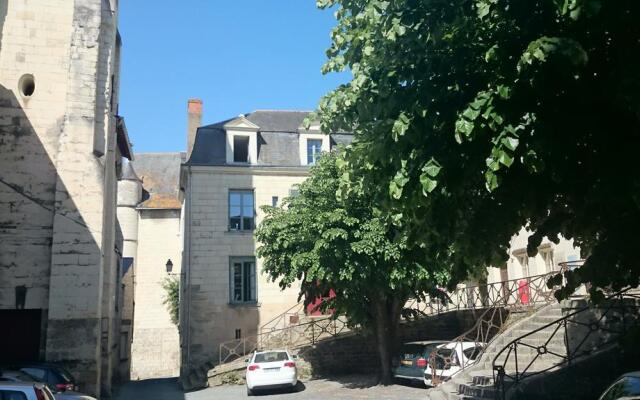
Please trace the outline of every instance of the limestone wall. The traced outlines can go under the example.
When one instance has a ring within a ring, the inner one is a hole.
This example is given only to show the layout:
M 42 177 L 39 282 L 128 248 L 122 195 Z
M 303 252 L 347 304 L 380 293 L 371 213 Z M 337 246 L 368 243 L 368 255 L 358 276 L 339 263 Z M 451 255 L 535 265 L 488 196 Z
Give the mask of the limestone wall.
M 0 68 L 0 167 L 3 182 L 0 187 L 0 308 L 15 308 L 14 287 L 23 285 L 27 286 L 26 308 L 47 309 L 49 300 L 49 281 L 53 227 L 53 212 L 56 189 L 56 165 L 60 136 L 63 129 L 66 110 L 70 40 L 74 8 L 70 2 L 63 0 L 41 0 L 29 2 L 17 0 L 2 3 L 0 13 L 4 13 L 1 37 Z M 19 86 L 21 76 L 31 74 L 35 80 L 35 91 L 31 97 L 22 96 Z
M 255 335 L 259 327 L 296 304 L 299 287 L 294 287 L 282 292 L 276 283 L 270 282 L 262 272 L 262 262 L 258 259 L 256 265 L 257 273 L 257 304 L 231 305 L 229 290 L 230 268 L 230 256 L 254 256 L 258 246 L 253 237 L 253 232 L 228 231 L 229 189 L 253 189 L 255 194 L 256 224 L 259 224 L 264 214 L 259 207 L 272 204 L 272 197 L 277 196 L 280 202 L 287 197 L 292 186 L 301 183 L 307 176 L 304 170 L 291 171 L 253 170 L 246 168 L 221 167 L 203 168 L 193 167 L 187 195 L 187 219 L 185 227 L 189 249 L 185 248 L 185 265 L 189 265 L 189 273 L 185 275 L 186 282 L 184 296 L 190 300 L 183 305 L 184 324 L 189 333 L 183 332 L 183 365 L 186 371 L 198 368 L 208 363 L 217 362 L 219 343 L 235 339 L 236 330 L 241 330 L 242 337 Z
M 182 239 L 180 225 L 180 210 L 140 210 L 138 236 L 138 247 L 136 261 L 136 273 L 134 327 L 132 349 L 131 379 L 144 379 L 160 377 L 178 376 L 180 365 L 180 353 L 178 329 L 171 321 L 167 307 L 163 303 L 166 293 L 161 283 L 170 276 L 166 273 L 166 264 L 169 259 L 173 262 L 172 278 L 179 279 L 181 268 Z
M 0 309 L 15 308 L 15 286 L 26 287 L 26 308 L 43 310 L 42 359 L 67 365 L 81 382 L 83 391 L 94 394 L 109 392 L 112 372 L 117 366 L 119 327 L 117 300 L 119 251 L 115 221 L 116 163 L 120 156 L 116 148 L 114 112 L 111 101 L 111 76 L 117 72 L 115 59 L 117 11 L 108 0 L 11 0 L 0 5 L 0 160 L 3 182 L 0 186 Z

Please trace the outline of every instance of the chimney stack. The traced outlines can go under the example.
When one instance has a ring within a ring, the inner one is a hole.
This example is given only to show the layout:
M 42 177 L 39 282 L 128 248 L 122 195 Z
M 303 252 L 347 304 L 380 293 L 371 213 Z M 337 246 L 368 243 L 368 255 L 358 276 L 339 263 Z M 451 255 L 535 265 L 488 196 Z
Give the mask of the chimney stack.
M 188 102 L 188 118 L 187 141 L 187 160 L 189 160 L 194 146 L 197 129 L 201 126 L 202 120 L 202 110 L 203 104 L 202 100 L 198 99 L 189 99 Z

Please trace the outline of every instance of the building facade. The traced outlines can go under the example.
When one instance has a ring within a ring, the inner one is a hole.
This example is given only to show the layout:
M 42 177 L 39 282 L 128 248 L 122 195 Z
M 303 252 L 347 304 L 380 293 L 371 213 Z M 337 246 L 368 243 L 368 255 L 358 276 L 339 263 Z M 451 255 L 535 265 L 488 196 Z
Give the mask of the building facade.
M 523 278 L 541 275 L 556 271 L 560 271 L 562 264 L 576 262 L 580 260 L 580 249 L 574 246 L 573 241 L 565 239 L 561 237 L 557 244 L 552 242 L 545 237 L 538 248 L 538 254 L 533 257 L 529 257 L 527 253 L 527 246 L 530 233 L 524 227 L 517 234 L 513 236 L 510 242 L 510 247 L 508 251 L 508 260 L 505 265 L 498 267 L 488 268 L 487 282 L 491 283 L 512 280 L 520 280 Z
M 76 376 L 85 392 L 109 395 L 112 381 L 117 378 L 120 365 L 120 323 L 122 306 L 121 272 L 122 236 L 116 220 L 117 179 L 120 173 L 122 156 L 132 158 L 124 121 L 118 114 L 120 39 L 117 29 L 117 0 L 12 0 L 0 2 L 0 172 L 0 320 L 7 329 L 0 330 L 0 353 L 6 362 L 42 360 L 64 363 Z
M 350 142 L 351 135 L 324 135 L 315 127 L 306 130 L 302 125 L 309 112 L 289 111 L 259 111 L 195 129 L 193 122 L 198 123 L 201 103 L 192 100 L 189 105 L 191 126 L 187 141 L 194 146 L 188 149 L 188 158 L 182 169 L 182 186 L 185 192 L 184 244 L 180 333 L 182 354 L 181 375 L 184 384 L 195 371 L 217 360 L 220 343 L 227 341 L 256 335 L 259 327 L 297 303 L 299 288 L 295 286 L 282 292 L 277 283 L 270 282 L 262 272 L 262 261 L 254 255 L 258 246 L 252 232 L 264 216 L 261 206 L 277 206 L 285 198 L 295 194 L 296 186 L 308 177 L 309 167 L 323 151 L 329 151 L 339 144 Z
M 166 303 L 167 293 L 164 286 L 167 280 L 179 280 L 181 268 L 182 250 L 182 201 L 179 188 L 180 165 L 183 161 L 184 153 L 145 153 L 137 155 L 133 167 L 141 189 L 140 196 L 135 203 L 135 214 L 130 223 L 136 226 L 137 236 L 137 249 L 133 260 L 135 281 L 134 289 L 135 311 L 133 322 L 133 339 L 131 353 L 131 380 L 167 377 L 177 377 L 179 373 L 180 355 L 178 327 L 172 320 Z

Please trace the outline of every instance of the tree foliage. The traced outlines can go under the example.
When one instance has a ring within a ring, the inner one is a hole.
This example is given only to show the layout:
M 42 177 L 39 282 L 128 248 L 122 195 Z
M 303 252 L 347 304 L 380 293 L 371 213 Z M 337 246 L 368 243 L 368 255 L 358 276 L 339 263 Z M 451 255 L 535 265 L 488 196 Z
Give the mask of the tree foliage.
M 326 154 L 321 157 L 317 165 L 311 168 L 311 176 L 299 186 L 299 196 L 287 199 L 282 207 L 263 207 L 266 215 L 256 231 L 256 237 L 261 244 L 256 254 L 263 259 L 263 270 L 283 288 L 301 281 L 301 296 L 308 303 L 325 296 L 332 290 L 337 294 L 323 303 L 324 310 L 333 309 L 337 315 L 347 315 L 349 322 L 375 334 L 378 341 L 384 379 L 389 380 L 390 353 L 394 344 L 396 328 L 407 299 L 412 298 L 424 299 L 428 293 L 438 293 L 436 287 L 448 280 L 447 271 L 426 268 L 421 254 L 408 248 L 403 234 L 381 214 L 366 191 L 337 196 L 340 180 L 338 165 L 345 162 L 338 154 Z
M 525 225 L 531 233 L 528 250 L 531 257 L 544 237 L 557 242 L 560 236 L 573 240 L 588 258 L 583 267 L 567 275 L 567 286 L 558 295 L 566 295 L 582 282 L 592 282 L 595 295 L 599 287 L 637 285 L 640 271 L 634 247 L 640 242 L 640 170 L 635 157 L 640 144 L 640 2 L 633 0 L 608 1 L 602 0 L 319 0 L 319 7 L 336 7 L 337 22 L 324 72 L 350 70 L 354 78 L 322 99 L 318 115 L 325 131 L 353 130 L 357 141 L 347 150 L 341 170 L 340 194 L 369 193 L 406 239 L 406 247 L 428 249 L 430 266 L 439 270 L 452 269 L 452 283 L 468 275 L 471 270 L 504 263 L 511 236 Z
M 165 295 L 163 298 L 163 303 L 167 308 L 169 312 L 170 318 L 173 324 L 177 326 L 179 325 L 179 299 L 180 295 L 179 292 L 180 282 L 178 279 L 171 277 L 166 277 L 162 283 L 162 287 L 165 291 Z

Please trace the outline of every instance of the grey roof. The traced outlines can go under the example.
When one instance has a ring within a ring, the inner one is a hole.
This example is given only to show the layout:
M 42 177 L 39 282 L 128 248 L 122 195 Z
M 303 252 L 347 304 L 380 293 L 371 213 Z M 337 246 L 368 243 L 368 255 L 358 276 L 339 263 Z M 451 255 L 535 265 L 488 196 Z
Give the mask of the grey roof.
M 300 166 L 298 130 L 310 112 L 306 111 L 293 111 L 260 110 L 244 115 L 246 119 L 258 126 L 258 157 L 257 164 L 265 166 Z M 233 118 L 198 128 L 191 157 L 188 161 L 188 165 L 226 165 L 226 136 L 224 125 L 237 118 Z M 331 135 L 332 146 L 340 144 L 347 144 L 351 142 L 352 135 L 347 133 Z
M 171 200 L 172 207 L 174 207 L 179 198 L 180 166 L 184 159 L 184 153 L 176 152 L 170 153 L 137 153 L 133 165 L 135 171 L 140 179 L 144 190 L 143 197 L 143 202 L 140 206 L 144 208 L 145 203 L 150 203 L 155 198 L 159 200 Z M 148 207 L 151 208 L 164 208 L 162 207 Z
M 310 113 L 309 111 L 289 111 L 267 110 L 258 110 L 244 116 L 250 121 L 260 127 L 260 132 L 298 132 L 298 129 L 302 124 L 304 120 Z

